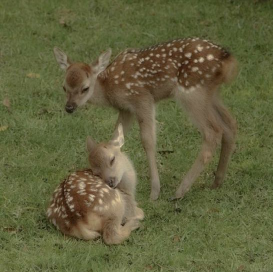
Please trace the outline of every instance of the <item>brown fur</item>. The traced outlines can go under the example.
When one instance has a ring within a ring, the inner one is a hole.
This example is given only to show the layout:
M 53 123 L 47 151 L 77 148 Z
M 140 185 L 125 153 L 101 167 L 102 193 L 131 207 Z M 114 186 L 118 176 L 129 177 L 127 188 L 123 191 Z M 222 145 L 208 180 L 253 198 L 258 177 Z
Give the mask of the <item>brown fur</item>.
M 74 64 L 69 66 L 67 70 L 66 81 L 68 85 L 72 88 L 74 88 L 77 86 L 82 82 L 84 78 L 90 74 L 91 74 L 91 67 L 88 65 L 84 63 L 74 63 Z
M 97 75 L 97 79 L 93 85 L 89 102 L 104 105 L 109 105 L 119 110 L 119 117 L 117 123 L 122 123 L 125 131 L 128 131 L 135 115 L 140 127 L 141 140 L 148 158 L 151 180 L 151 198 L 155 199 L 159 196 L 160 184 L 156 161 L 155 102 L 168 98 L 174 98 L 185 108 L 192 120 L 197 126 L 203 138 L 203 143 L 199 154 L 192 167 L 186 175 L 176 193 L 176 198 L 181 198 L 190 188 L 193 183 L 213 156 L 217 143 L 222 142 L 222 149 L 213 187 L 219 186 L 223 181 L 231 154 L 234 148 L 236 129 L 236 123 L 222 103 L 217 92 L 220 86 L 233 80 L 237 74 L 237 62 L 233 56 L 224 49 L 208 41 L 197 38 L 190 39 L 180 39 L 164 43 L 144 49 L 129 49 L 119 54 L 107 68 Z M 109 53 L 103 53 L 97 63 L 100 67 L 100 60 L 109 61 Z

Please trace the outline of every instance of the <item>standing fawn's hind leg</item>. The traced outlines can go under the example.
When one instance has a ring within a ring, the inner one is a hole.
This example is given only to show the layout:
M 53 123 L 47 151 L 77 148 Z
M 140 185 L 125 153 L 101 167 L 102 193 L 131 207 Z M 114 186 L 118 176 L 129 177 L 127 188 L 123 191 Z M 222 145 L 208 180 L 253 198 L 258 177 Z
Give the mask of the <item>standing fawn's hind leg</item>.
M 223 123 L 223 130 L 222 143 L 220 157 L 219 162 L 216 173 L 214 182 L 211 188 L 215 188 L 220 187 L 224 179 L 228 166 L 229 161 L 235 147 L 236 126 L 236 122 L 232 117 L 228 111 L 221 103 L 221 102 L 216 103 L 218 102 L 214 103 L 214 108 L 216 112 L 221 119 Z
M 206 166 L 210 161 L 215 151 L 218 142 L 221 137 L 222 127 L 217 116 L 215 116 L 214 110 L 204 89 L 200 92 L 196 92 L 196 94 L 189 97 L 188 96 L 185 102 L 183 96 L 178 100 L 183 104 L 202 134 L 203 140 L 202 146 L 197 158 L 191 168 L 187 173 L 179 187 L 176 192 L 175 198 L 183 198 L 185 194 L 189 191 L 191 187 L 194 182 L 199 176 Z
M 196 160 L 189 171 L 188 171 L 181 184 L 177 190 L 175 196 L 175 198 L 183 198 L 184 196 L 190 189 L 195 180 L 196 180 L 204 169 L 205 167 L 210 161 L 214 153 L 216 147 L 217 135 L 213 130 L 207 129 L 204 133 L 202 148 Z
M 156 161 L 156 146 L 155 111 L 155 107 L 153 103 L 149 103 L 146 107 L 142 106 L 136 113 L 140 128 L 141 137 L 142 143 L 146 153 L 148 159 L 151 181 L 151 188 L 150 199 L 155 200 L 159 197 L 160 189 L 160 183 L 157 166 Z

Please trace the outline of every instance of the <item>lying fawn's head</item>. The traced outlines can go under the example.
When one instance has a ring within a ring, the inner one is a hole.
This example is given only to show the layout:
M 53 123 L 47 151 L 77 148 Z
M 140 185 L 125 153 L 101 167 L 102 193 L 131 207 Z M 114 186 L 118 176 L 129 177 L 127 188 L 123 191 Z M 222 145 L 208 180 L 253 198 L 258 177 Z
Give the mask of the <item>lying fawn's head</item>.
M 115 134 L 114 139 L 107 143 L 103 143 L 97 144 L 94 140 L 89 137 L 87 139 L 87 147 L 89 154 L 89 160 L 90 166 L 94 174 L 100 176 L 110 187 L 115 188 L 120 182 L 124 174 L 127 169 L 127 165 L 124 161 L 124 156 L 120 149 L 124 143 L 124 138 L 122 126 L 120 123 L 117 130 Z
M 60 68 L 66 71 L 65 79 L 64 81 L 63 88 L 67 95 L 67 102 L 65 108 L 68 113 L 72 113 L 78 106 L 82 106 L 89 100 L 93 93 L 97 77 L 101 72 L 105 70 L 109 63 L 111 55 L 111 49 L 108 50 L 100 55 L 98 59 L 95 63 L 89 65 L 85 63 L 72 63 L 64 52 L 59 49 L 60 48 L 54 47 L 54 53 L 56 60 L 60 66 Z

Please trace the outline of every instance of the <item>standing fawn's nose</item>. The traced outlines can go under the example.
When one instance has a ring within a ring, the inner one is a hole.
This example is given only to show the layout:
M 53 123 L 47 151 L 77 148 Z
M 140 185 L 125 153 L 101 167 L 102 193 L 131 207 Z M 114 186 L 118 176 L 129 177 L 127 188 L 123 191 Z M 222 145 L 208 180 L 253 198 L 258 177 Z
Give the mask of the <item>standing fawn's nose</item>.
M 112 188 L 114 188 L 116 179 L 114 178 L 116 177 L 110 177 L 107 181 L 108 185 Z
M 76 104 L 74 103 L 70 103 L 72 104 L 66 104 L 65 109 L 67 113 L 73 113 L 73 112 L 76 108 Z

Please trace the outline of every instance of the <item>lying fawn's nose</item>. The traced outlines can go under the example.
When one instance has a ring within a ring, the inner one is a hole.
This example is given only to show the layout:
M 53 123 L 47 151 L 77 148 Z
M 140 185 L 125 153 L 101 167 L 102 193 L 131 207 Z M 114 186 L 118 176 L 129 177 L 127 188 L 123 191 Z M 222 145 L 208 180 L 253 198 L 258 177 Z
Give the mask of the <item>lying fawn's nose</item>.
M 107 182 L 110 187 L 113 188 L 115 185 L 115 179 L 116 181 L 115 177 L 111 177 L 107 180 L 109 181 Z

